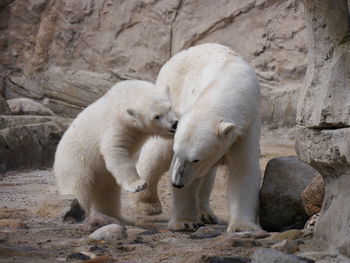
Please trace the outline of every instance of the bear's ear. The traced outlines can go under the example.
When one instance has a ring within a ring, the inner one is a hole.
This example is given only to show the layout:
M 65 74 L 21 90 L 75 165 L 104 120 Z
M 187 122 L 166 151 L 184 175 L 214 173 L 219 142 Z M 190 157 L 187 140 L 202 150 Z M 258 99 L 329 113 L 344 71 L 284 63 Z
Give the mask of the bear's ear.
M 169 98 L 170 98 L 170 89 L 169 85 L 166 85 L 162 87 L 162 90 L 165 95 Z
M 235 127 L 233 123 L 222 121 L 220 122 L 219 122 L 218 126 L 217 135 L 220 137 L 224 137 L 230 133 L 230 132 L 234 130 Z

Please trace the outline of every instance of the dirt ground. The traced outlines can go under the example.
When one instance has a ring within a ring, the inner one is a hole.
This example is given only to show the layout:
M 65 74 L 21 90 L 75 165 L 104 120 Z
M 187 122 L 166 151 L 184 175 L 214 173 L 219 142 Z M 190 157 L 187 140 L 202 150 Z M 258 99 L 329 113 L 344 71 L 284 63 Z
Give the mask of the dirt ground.
M 26 224 L 29 228 L 0 228 L 0 262 L 25 262 L 32 263 L 47 262 L 84 261 L 83 255 L 73 253 L 82 253 L 95 259 L 89 262 L 186 262 L 192 262 L 191 257 L 198 255 L 229 257 L 237 256 L 249 258 L 257 247 L 253 244 L 234 245 L 227 243 L 226 222 L 228 215 L 226 204 L 226 176 L 217 176 L 211 199 L 212 208 L 220 219 L 222 223 L 209 226 L 221 235 L 216 237 L 200 239 L 191 239 L 192 232 L 172 232 L 166 229 L 166 225 L 169 215 L 170 196 L 166 175 L 161 179 L 159 190 L 164 213 L 157 216 L 142 216 L 137 214 L 128 203 L 127 194 L 123 193 L 123 215 L 135 221 L 135 226 L 127 226 L 128 238 L 114 242 L 95 241 L 88 239 L 89 233 L 84 230 L 81 223 L 63 223 L 61 219 L 40 216 L 37 212 L 40 205 L 48 196 L 57 195 L 52 172 L 48 169 L 24 172 L 13 172 L 0 176 L 0 219 L 18 219 Z M 264 137 L 261 144 L 261 167 L 263 172 L 268 160 L 276 156 L 284 156 L 295 155 L 294 146 L 291 141 L 285 140 L 279 143 L 272 134 Z

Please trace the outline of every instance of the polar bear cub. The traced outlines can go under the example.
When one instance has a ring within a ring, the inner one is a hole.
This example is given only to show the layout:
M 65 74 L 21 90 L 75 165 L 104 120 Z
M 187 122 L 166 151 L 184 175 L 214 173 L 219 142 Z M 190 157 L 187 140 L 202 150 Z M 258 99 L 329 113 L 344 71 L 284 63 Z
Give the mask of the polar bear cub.
M 173 138 L 177 124 L 177 119 L 173 111 L 169 97 L 168 88 L 158 88 L 150 82 L 135 80 L 130 80 L 117 83 L 102 97 L 81 112 L 66 131 L 59 144 L 56 151 L 54 166 L 54 173 L 59 190 L 61 194 L 71 194 L 75 196 L 85 211 L 89 215 L 86 222 L 88 229 L 92 230 L 104 225 L 112 223 L 122 224 L 123 220 L 120 215 L 120 187 L 130 192 L 139 192 L 146 188 L 147 183 L 139 177 L 135 167 L 135 156 L 145 141 L 151 136 L 160 136 L 166 138 Z

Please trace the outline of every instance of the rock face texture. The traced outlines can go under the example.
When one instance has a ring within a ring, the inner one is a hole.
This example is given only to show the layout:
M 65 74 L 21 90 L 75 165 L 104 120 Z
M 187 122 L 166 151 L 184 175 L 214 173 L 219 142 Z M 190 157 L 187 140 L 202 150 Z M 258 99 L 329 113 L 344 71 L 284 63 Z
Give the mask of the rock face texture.
M 262 106 L 264 123 L 273 123 L 274 126 L 283 125 L 291 126 L 295 123 L 296 97 L 306 70 L 305 24 L 303 16 L 303 4 L 296 0 L 276 1 L 266 0 L 227 1 L 195 0 L 123 0 L 119 1 L 97 0 L 7 0 L 0 3 L 0 91 L 8 99 L 19 97 L 27 97 L 42 102 L 57 114 L 74 116 L 84 107 L 99 97 L 114 83 L 123 79 L 136 78 L 153 81 L 162 65 L 174 54 L 188 47 L 205 42 L 215 42 L 232 47 L 255 67 L 261 80 L 263 97 Z
M 322 207 L 323 201 L 324 200 L 325 188 L 324 181 L 321 175 L 317 175 L 319 176 L 314 177 L 310 183 L 305 189 L 302 193 L 302 200 L 304 208 L 309 217 L 313 216 L 315 214 L 319 213 Z
M 307 22 L 309 53 L 309 61 L 306 78 L 298 104 L 298 113 L 297 148 L 299 157 L 316 168 L 324 178 L 326 186 L 325 200 L 316 229 L 315 238 L 321 246 L 335 250 L 342 248 L 350 243 L 350 113 L 350 73 L 349 10 L 348 2 L 344 0 L 333 1 L 329 0 L 316 1 L 312 0 L 304 0 L 305 8 L 308 17 Z
M 270 160 L 267 165 L 265 172 L 260 195 L 260 214 L 259 218 L 261 226 L 264 230 L 271 231 L 283 231 L 295 228 L 302 229 L 307 221 L 308 217 L 305 212 L 302 200 L 302 193 L 314 177 L 318 175 L 317 171 L 307 164 L 301 161 L 296 157 L 290 156 L 288 157 L 277 157 Z

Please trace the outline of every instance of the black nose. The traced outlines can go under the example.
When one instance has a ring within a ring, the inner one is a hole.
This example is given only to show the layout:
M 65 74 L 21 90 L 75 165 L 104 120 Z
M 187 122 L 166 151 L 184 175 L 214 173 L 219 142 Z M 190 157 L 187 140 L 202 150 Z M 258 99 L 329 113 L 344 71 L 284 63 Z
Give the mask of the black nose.
M 172 129 L 176 130 L 178 122 L 179 121 L 175 121 L 172 126 Z
M 183 188 L 185 186 L 183 185 L 177 185 L 173 183 L 172 186 L 176 188 Z

